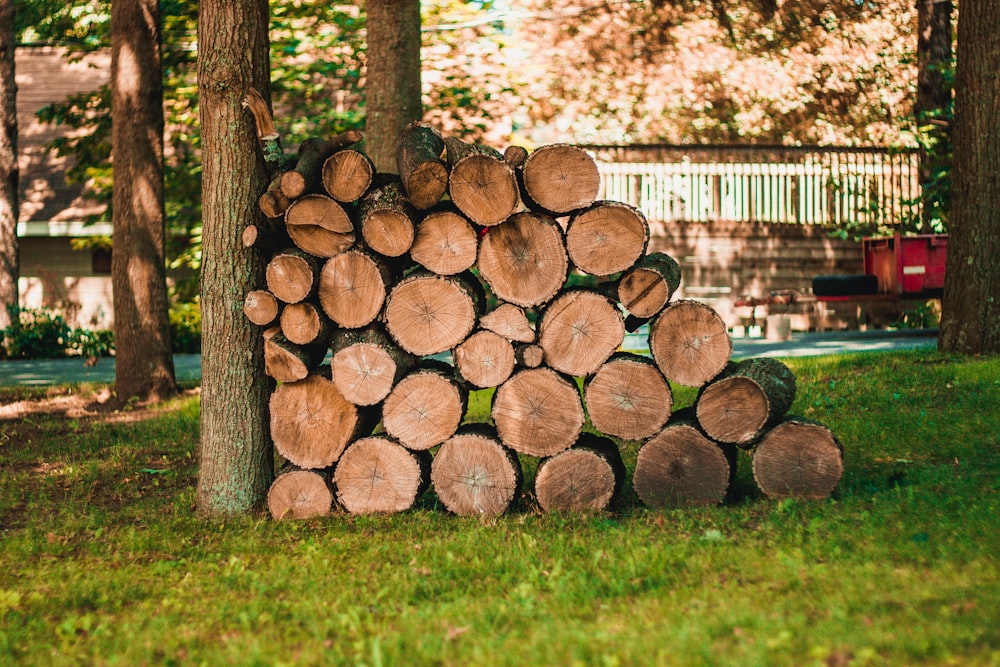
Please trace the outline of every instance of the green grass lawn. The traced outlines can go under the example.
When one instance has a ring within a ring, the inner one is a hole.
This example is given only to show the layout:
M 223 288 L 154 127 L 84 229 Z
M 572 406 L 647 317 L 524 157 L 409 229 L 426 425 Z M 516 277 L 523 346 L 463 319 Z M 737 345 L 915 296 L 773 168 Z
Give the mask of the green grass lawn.
M 263 514 L 222 522 L 204 520 L 194 512 L 199 410 L 197 396 L 176 399 L 146 419 L 127 413 L 75 419 L 40 415 L 0 422 L 0 664 L 295 665 L 992 665 L 1000 664 L 1000 530 L 1000 359 L 962 359 L 921 351 L 786 360 L 798 376 L 799 392 L 792 412 L 827 423 L 845 446 L 845 475 L 833 499 L 817 502 L 767 500 L 754 488 L 747 455 L 741 454 L 734 501 L 711 509 L 653 511 L 638 506 L 630 487 L 615 512 L 592 516 L 542 515 L 528 498 L 506 517 L 484 521 L 448 516 L 429 492 L 413 512 L 389 517 L 334 516 L 318 520 L 275 522 Z M 634 467 L 636 445 L 624 446 L 626 464 Z M 677 393 L 680 407 L 694 399 L 689 390 Z M 10 402 L 15 392 L 5 388 L 0 399 Z

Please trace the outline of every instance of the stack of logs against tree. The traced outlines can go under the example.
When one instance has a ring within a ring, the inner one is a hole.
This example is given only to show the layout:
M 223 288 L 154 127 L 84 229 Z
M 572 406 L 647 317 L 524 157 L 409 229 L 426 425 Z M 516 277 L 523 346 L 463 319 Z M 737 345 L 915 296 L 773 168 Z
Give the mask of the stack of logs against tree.
M 647 253 L 649 227 L 641 211 L 623 203 L 597 200 L 600 179 L 594 159 L 582 149 L 564 144 L 497 150 L 447 137 L 422 122 L 409 125 L 395 147 L 398 175 L 377 173 L 357 132 L 302 144 L 293 166 L 285 163 L 275 134 L 257 122 L 274 179 L 259 201 L 267 221 L 246 228 L 244 245 L 270 254 L 265 284 L 246 295 L 244 314 L 264 329 L 265 372 L 277 382 L 270 400 L 270 428 L 277 454 L 287 462 L 268 492 L 268 508 L 275 518 L 325 515 L 337 507 L 349 513 L 393 513 L 410 509 L 431 484 L 441 506 L 458 515 L 496 516 L 524 500 L 522 462 L 537 459 L 532 494 L 540 511 L 605 510 L 620 494 L 627 475 L 619 446 L 638 446 L 631 482 L 638 500 L 651 507 L 701 506 L 722 503 L 733 483 L 740 448 L 751 453 L 753 478 L 767 497 L 826 498 L 842 474 L 842 446 L 827 426 L 787 414 L 795 395 L 795 377 L 783 363 L 766 357 L 731 361 L 732 345 L 724 322 L 709 305 L 672 297 L 680 282 L 679 265 L 667 254 Z M 470 392 L 492 391 L 490 423 L 466 423 Z M 648 322 L 648 355 L 621 351 L 626 332 Z M 701 387 L 693 406 L 674 407 L 671 384 Z

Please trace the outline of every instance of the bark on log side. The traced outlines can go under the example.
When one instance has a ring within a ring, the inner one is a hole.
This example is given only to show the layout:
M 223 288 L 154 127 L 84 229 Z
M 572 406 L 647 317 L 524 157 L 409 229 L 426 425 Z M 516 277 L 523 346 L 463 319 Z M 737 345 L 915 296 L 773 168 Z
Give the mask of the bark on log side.
M 274 175 L 287 168 L 288 159 L 284 154 L 279 134 L 275 128 L 270 108 L 268 104 L 259 91 L 250 87 L 243 101 L 242 106 L 250 111 L 255 121 L 255 128 L 260 148 L 269 174 Z
M 258 205 L 262 212 L 269 218 L 275 218 L 282 217 L 292 201 L 281 191 L 281 185 L 282 173 L 279 173 L 270 183 L 267 190 L 263 193 L 258 201 Z
M 449 350 L 464 340 L 473 329 L 481 313 L 485 299 L 481 287 L 472 275 L 444 276 L 417 272 L 405 278 L 394 286 L 387 299 L 384 317 L 387 330 L 394 340 L 405 350 L 418 356 L 432 355 Z
M 478 247 L 478 234 L 469 221 L 457 212 L 450 210 L 441 210 L 428 213 L 418 225 L 410 252 L 411 258 L 429 271 L 442 275 L 453 275 L 470 269 L 476 262 Z
M 600 177 L 595 160 L 581 148 L 564 144 L 550 144 L 536 149 L 526 159 L 523 166 L 523 182 L 529 204 L 535 204 L 544 211 L 561 214 L 590 206 L 595 201 L 600 185 Z
M 524 311 L 521 307 L 508 303 L 500 303 L 497 307 L 482 317 L 480 321 L 482 328 L 492 331 L 512 341 L 523 343 L 533 343 L 536 338 L 535 330 Z
M 305 379 L 311 372 L 320 366 L 325 355 L 326 350 L 325 345 L 312 345 L 304 346 L 295 344 L 290 341 L 280 332 L 280 328 L 276 327 L 265 333 L 264 351 L 265 369 L 265 374 L 279 382 L 294 382 Z
M 418 209 L 425 210 L 439 202 L 446 192 L 448 183 L 448 171 L 441 157 L 444 150 L 444 143 L 440 134 L 430 126 L 421 122 L 413 122 L 407 126 L 396 143 L 396 165 L 409 201 Z
M 380 326 L 371 325 L 363 329 L 340 329 L 335 332 L 332 343 L 333 354 L 331 366 L 333 380 L 345 398 L 358 405 L 374 405 L 386 398 L 393 387 L 416 362 L 415 358 L 395 345 Z
M 241 242 L 244 248 L 255 248 L 262 251 L 272 252 L 281 248 L 292 246 L 293 242 L 288 234 L 283 218 L 269 218 L 263 221 L 248 224 L 244 229 L 241 236 Z
M 650 233 L 646 218 L 640 210 L 625 203 L 610 201 L 598 201 L 588 208 L 571 216 L 566 233 L 566 245 L 569 258 L 580 271 L 597 276 L 606 276 L 628 270 L 645 255 Z
M 296 248 L 287 248 L 277 252 L 266 266 L 265 275 L 267 289 L 276 297 L 285 303 L 296 303 L 305 299 L 314 293 L 319 273 L 319 264 L 315 257 Z
M 583 511 L 598 512 L 606 510 L 618 495 L 626 475 L 626 471 L 618 448 L 611 439 L 588 433 L 581 433 L 580 437 L 570 449 L 539 461 L 535 479 L 535 494 L 542 511 L 579 512 Z
M 585 417 L 578 387 L 572 379 L 568 379 L 552 369 L 543 367 L 518 371 L 495 391 L 491 412 L 492 418 L 504 445 L 520 453 L 532 456 L 551 456 L 572 446 L 581 432 Z
M 843 455 L 842 446 L 832 431 L 825 425 L 796 416 L 789 416 L 765 434 L 753 452 L 752 467 L 754 477 L 759 487 L 770 498 L 824 499 L 830 496 L 838 484 L 843 474 Z
M 544 350 L 546 363 L 556 370 L 575 376 L 585 376 L 595 373 L 623 343 L 625 333 L 623 317 L 616 305 L 603 295 L 590 290 L 572 289 L 562 293 L 547 307 L 541 318 L 538 341 Z
M 365 242 L 372 250 L 388 257 L 400 257 L 410 250 L 415 237 L 415 221 L 416 211 L 407 200 L 401 183 L 395 175 L 390 175 L 381 178 L 359 202 L 359 226 Z
M 780 361 L 769 358 L 752 358 L 735 363 L 730 363 L 722 373 L 701 390 L 696 403 L 696 412 L 699 423 L 708 436 L 718 441 L 732 443 L 745 449 L 750 448 L 766 429 L 772 426 L 786 414 L 794 401 L 796 390 L 795 376 L 791 370 Z
M 382 409 L 382 421 L 386 432 L 412 450 L 427 450 L 441 443 L 456 433 L 467 408 L 468 392 L 454 379 L 451 365 L 433 360 L 425 360 L 396 384 L 384 401 Z
M 332 257 L 350 248 L 355 242 L 355 233 L 354 226 L 346 210 L 338 203 L 327 195 L 311 194 L 299 198 L 290 205 L 285 214 L 285 224 L 287 232 L 297 247 L 310 254 L 320 258 Z
M 327 475 L 322 471 L 306 470 L 293 467 L 278 475 L 270 486 L 267 496 L 267 506 L 272 517 L 277 520 L 288 518 L 303 519 L 329 515 L 331 511 L 333 502 L 333 494 L 327 481 Z
M 347 328 L 359 328 L 369 325 L 380 313 L 386 297 L 387 285 L 391 284 L 394 276 L 390 268 L 383 259 L 359 249 L 351 249 L 327 260 L 320 273 L 318 294 L 321 306 L 328 316 L 339 326 Z
M 671 414 L 673 400 L 670 386 L 652 361 L 647 357 L 630 353 L 616 353 L 585 383 L 584 392 L 586 406 L 593 426 L 600 432 L 626 440 L 642 440 L 653 436 L 663 428 Z
M 568 261 L 561 228 L 550 218 L 531 213 L 524 212 L 513 215 L 503 224 L 490 229 L 481 240 L 478 259 L 478 269 L 492 291 L 499 299 L 519 306 L 528 307 L 539 305 L 552 299 L 564 285 L 568 271 Z
M 460 516 L 492 517 L 500 515 L 507 511 L 520 493 L 523 477 L 520 463 L 516 455 L 502 444 L 490 428 L 465 428 L 444 442 L 433 459 L 431 473 L 431 480 L 438 497 L 448 510 Z
M 495 149 L 484 146 L 468 144 L 450 136 L 445 141 L 449 166 L 449 196 L 461 212 L 473 222 L 486 227 L 497 225 L 507 219 L 516 209 L 519 203 L 518 185 L 514 170 Z
M 699 387 L 719 374 L 729 361 L 732 351 L 732 344 L 725 324 L 719 315 L 710 307 L 697 301 L 683 300 L 671 304 L 650 323 L 649 345 L 652 355 L 661 371 L 667 379 L 682 385 Z
M 515 368 L 515 356 L 512 343 L 501 335 L 487 330 L 481 330 L 472 334 L 453 349 L 453 353 L 456 369 L 460 377 L 468 383 L 478 388 L 497 387 L 509 378 Z
M 294 304 L 290 304 L 283 308 L 280 317 L 280 324 L 282 332 L 289 341 L 298 345 L 321 345 L 325 347 L 329 341 L 332 331 L 332 325 L 327 316 L 312 302 L 304 301 Z
M 670 256 L 664 253 L 652 253 L 639 260 L 636 266 L 624 275 L 618 285 L 618 301 L 636 318 L 652 318 L 664 309 L 679 286 L 681 279 L 681 271 L 678 263 Z
M 359 200 L 368 190 L 372 183 L 376 173 L 374 164 L 368 155 L 359 150 L 347 148 L 336 152 L 329 156 L 323 163 L 321 175 L 325 191 L 334 199 L 343 203 L 349 203 Z
M 530 343 L 528 344 L 519 344 L 515 346 L 515 360 L 518 365 L 527 368 L 536 368 L 541 366 L 545 363 L 544 348 L 537 344 Z
M 428 452 L 411 452 L 388 436 L 378 435 L 359 439 L 348 446 L 338 461 L 333 478 L 338 503 L 351 514 L 389 514 L 402 512 L 411 509 L 416 501 L 429 485 L 430 479 L 431 458 Z
M 244 299 L 243 311 L 247 318 L 254 324 L 265 327 L 271 326 L 277 321 L 281 310 L 281 305 L 277 298 L 270 292 L 266 290 L 250 290 Z

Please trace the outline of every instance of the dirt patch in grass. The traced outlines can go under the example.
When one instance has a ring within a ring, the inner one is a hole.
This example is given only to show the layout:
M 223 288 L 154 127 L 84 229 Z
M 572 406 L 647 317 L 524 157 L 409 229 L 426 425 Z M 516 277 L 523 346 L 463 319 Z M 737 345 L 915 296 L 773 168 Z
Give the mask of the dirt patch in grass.
M 0 421 L 18 420 L 35 415 L 60 416 L 73 419 L 92 418 L 115 422 L 141 421 L 163 411 L 162 403 L 127 402 L 123 406 L 110 387 L 99 387 L 94 389 L 82 390 L 67 388 L 61 392 L 51 391 L 43 396 L 30 396 L 22 398 L 8 394 L 0 408 Z M 180 391 L 181 396 L 190 396 L 200 394 L 200 388 Z

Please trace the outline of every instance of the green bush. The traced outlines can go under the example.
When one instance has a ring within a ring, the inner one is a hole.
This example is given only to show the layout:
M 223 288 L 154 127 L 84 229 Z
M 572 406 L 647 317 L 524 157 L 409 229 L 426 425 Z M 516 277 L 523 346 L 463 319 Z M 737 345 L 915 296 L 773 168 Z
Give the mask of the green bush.
M 0 332 L 0 336 L 6 356 L 12 359 L 58 358 L 67 356 L 71 330 L 62 314 L 44 308 L 38 309 L 16 308 L 9 309 L 11 324 Z
M 171 307 L 169 313 L 169 321 L 173 353 L 199 353 L 201 349 L 201 330 L 200 301 L 196 296 L 192 301 L 174 303 Z
M 94 359 L 101 357 L 110 356 L 114 349 L 114 335 L 112 330 L 93 330 L 78 328 L 71 332 L 69 338 L 69 347 L 85 358 Z

